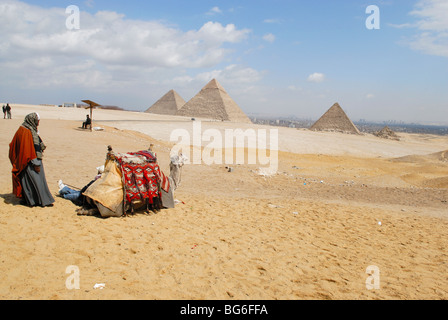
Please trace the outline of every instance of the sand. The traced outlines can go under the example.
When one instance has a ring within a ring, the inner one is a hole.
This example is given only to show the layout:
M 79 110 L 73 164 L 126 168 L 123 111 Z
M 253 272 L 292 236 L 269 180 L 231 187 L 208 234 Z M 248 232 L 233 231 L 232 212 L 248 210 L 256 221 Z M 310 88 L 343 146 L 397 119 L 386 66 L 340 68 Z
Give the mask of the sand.
M 52 208 L 26 208 L 12 195 L 11 168 L 8 157 L 8 145 L 27 112 L 38 111 L 41 116 L 40 134 L 47 145 L 44 162 L 50 190 L 56 195 L 58 179 L 81 188 L 96 175 L 96 167 L 104 163 L 108 144 L 118 152 L 137 151 L 154 144 L 163 171 L 169 173 L 169 153 L 174 143 L 169 141 L 170 132 L 175 128 L 192 129 L 190 119 L 130 112 L 95 110 L 94 123 L 105 130 L 91 132 L 79 130 L 87 110 L 13 104 L 13 120 L 0 120 L 0 182 L 0 299 L 103 299 L 218 300 L 399 299 L 448 299 L 447 263 L 448 227 L 448 164 L 446 156 L 448 137 L 400 134 L 401 141 L 390 141 L 369 135 L 357 136 L 279 128 L 279 171 L 271 176 L 258 175 L 258 165 L 233 165 L 234 171 L 229 173 L 225 165 L 188 165 L 183 168 L 182 184 L 174 197 L 182 202 L 172 209 L 148 216 L 142 215 L 106 219 L 76 215 L 76 206 L 58 196 Z M 380 270 L 379 289 L 367 290 L 368 266 L 375 266 Z M 80 289 L 69 290 L 65 283 L 72 274 L 66 272 L 68 266 L 77 266 L 80 278 Z M 251 128 L 247 125 L 203 122 L 203 129 Z M 95 284 L 105 284 L 104 290 L 94 289 Z M 252 126 L 258 129 L 273 129 L 261 126 Z

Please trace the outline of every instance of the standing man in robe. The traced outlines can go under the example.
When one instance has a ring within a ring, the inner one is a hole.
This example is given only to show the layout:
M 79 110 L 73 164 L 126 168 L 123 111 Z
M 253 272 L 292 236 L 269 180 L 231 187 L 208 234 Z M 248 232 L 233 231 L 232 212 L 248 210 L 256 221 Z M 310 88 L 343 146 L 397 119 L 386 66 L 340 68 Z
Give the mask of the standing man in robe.
M 6 108 L 7 119 L 12 119 L 11 112 L 11 108 L 9 104 L 10 103 L 7 103 Z
M 10 145 L 9 156 L 12 166 L 13 193 L 18 197 L 22 199 L 21 204 L 27 205 L 31 207 L 38 206 L 44 207 L 48 206 L 52 206 L 55 201 L 47 185 L 44 168 L 42 160 L 44 151 L 46 147 L 39 135 L 38 129 L 40 118 L 37 113 L 31 113 L 25 117 L 25 120 L 16 133 Z

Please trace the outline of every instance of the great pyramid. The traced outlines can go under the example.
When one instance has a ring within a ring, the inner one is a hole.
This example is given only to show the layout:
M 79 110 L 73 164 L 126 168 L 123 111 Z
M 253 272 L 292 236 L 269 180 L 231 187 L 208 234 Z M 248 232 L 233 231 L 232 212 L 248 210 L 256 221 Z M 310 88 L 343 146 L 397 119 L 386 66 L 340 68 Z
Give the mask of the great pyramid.
M 194 117 L 226 121 L 248 123 L 252 123 L 251 121 L 219 83 L 216 79 L 213 79 L 195 96 L 178 111 L 177 115 L 182 116 Z
M 318 131 L 334 131 L 346 133 L 356 134 L 360 134 L 360 131 L 358 129 L 348 117 L 338 103 L 335 103 L 309 130 Z
M 185 103 L 184 99 L 174 90 L 171 90 L 161 98 L 153 105 L 149 109 L 144 112 L 165 115 L 176 115 L 178 111 Z

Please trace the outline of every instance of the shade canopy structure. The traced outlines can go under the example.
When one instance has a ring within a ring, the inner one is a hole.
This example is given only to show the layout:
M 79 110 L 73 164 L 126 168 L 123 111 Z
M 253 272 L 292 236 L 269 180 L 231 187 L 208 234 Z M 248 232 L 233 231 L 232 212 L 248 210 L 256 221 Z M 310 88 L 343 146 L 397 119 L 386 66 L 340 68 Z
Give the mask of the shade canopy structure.
M 92 110 L 97 107 L 101 105 L 97 103 L 90 100 L 83 100 L 81 101 L 89 105 L 84 109 L 90 109 L 90 116 L 91 122 L 90 131 L 94 130 L 93 129 L 93 112 Z

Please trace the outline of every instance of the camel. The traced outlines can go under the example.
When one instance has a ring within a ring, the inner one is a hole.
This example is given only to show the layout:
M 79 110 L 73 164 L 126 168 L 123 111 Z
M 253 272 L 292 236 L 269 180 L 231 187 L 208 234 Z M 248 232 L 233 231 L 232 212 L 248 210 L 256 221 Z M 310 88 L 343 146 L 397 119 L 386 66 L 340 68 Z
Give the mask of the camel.
M 169 209 L 175 207 L 174 193 L 181 185 L 182 168 L 188 160 L 187 157 L 180 153 L 170 157 L 170 174 L 167 178 L 169 182 L 169 189 L 165 190 L 159 186 L 161 196 L 153 198 L 151 204 L 147 199 L 146 202 L 138 200 L 128 204 L 124 190 L 124 176 L 118 166 L 116 160 L 121 154 L 115 154 L 111 146 L 108 146 L 108 150 L 107 159 L 103 176 L 100 180 L 96 182 L 87 189 L 84 194 L 94 209 L 79 209 L 78 215 L 94 215 L 98 213 L 103 217 L 119 217 L 141 211 L 146 214 L 150 214 L 152 212 L 156 213 L 163 209 Z M 152 153 L 152 146 L 146 151 Z M 159 172 L 164 176 L 163 172 Z

